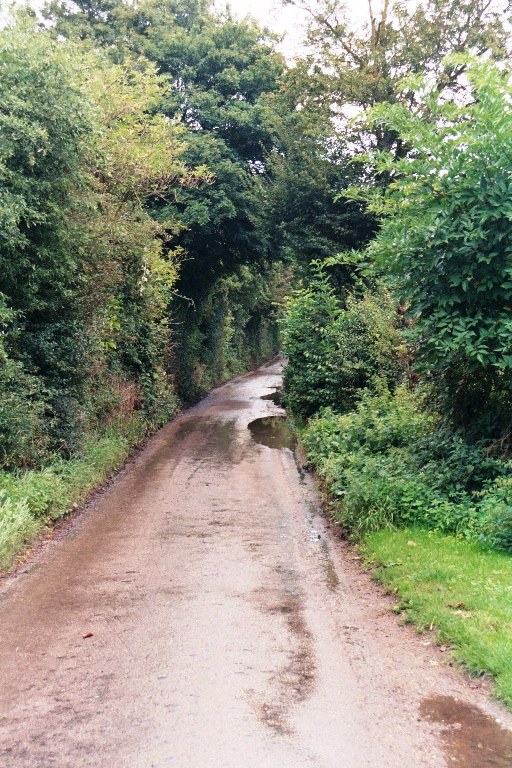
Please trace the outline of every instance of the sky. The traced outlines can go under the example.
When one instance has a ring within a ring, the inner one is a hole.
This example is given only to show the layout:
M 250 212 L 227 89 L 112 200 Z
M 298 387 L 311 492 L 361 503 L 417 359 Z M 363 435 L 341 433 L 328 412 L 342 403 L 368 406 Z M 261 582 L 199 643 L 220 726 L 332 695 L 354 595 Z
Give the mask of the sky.
M 306 14 L 290 6 L 283 7 L 281 0 L 228 0 L 216 0 L 215 6 L 221 10 L 228 4 L 231 10 L 237 17 L 242 18 L 248 15 L 252 16 L 262 25 L 267 27 L 281 35 L 285 35 L 283 42 L 279 47 L 285 55 L 291 57 L 299 51 L 301 41 L 304 36 L 304 26 Z
M 304 36 L 304 30 L 306 18 L 306 13 L 292 6 L 283 6 L 280 0 L 228 0 L 216 0 L 215 6 L 221 10 L 228 4 L 235 15 L 240 18 L 248 15 L 252 16 L 263 25 L 280 34 L 284 34 L 285 38 L 280 47 L 284 54 L 291 57 L 300 51 L 300 43 Z M 346 0 L 345 5 L 354 19 L 360 21 L 367 18 L 367 3 L 363 0 Z M 382 0 L 373 0 L 373 6 L 377 10 Z
M 306 13 L 293 6 L 283 6 L 282 0 L 215 0 L 215 5 L 220 11 L 229 5 L 233 13 L 239 18 L 249 15 L 255 18 L 261 25 L 269 28 L 280 35 L 284 35 L 284 39 L 279 48 L 289 59 L 300 53 L 301 45 L 305 33 Z M 345 5 L 354 20 L 359 21 L 367 18 L 367 0 L 340 0 L 340 4 Z M 32 7 L 39 8 L 44 4 L 44 0 L 28 0 Z M 384 0 L 371 0 L 376 11 Z M 0 0 L 0 9 L 4 4 L 4 0 Z M 26 0 L 17 0 L 20 5 Z

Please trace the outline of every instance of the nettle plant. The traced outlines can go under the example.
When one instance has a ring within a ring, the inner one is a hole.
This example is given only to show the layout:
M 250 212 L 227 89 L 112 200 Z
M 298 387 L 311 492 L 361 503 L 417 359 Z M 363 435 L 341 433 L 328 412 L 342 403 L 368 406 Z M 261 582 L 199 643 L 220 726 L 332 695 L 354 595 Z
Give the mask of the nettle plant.
M 486 409 L 494 415 L 494 430 L 504 425 L 505 412 L 511 413 L 512 393 L 512 81 L 510 73 L 487 61 L 458 59 L 458 65 L 466 70 L 467 86 L 458 103 L 424 81 L 404 84 L 413 96 L 414 108 L 387 104 L 372 110 L 371 121 L 393 131 L 408 151 L 399 159 L 392 153 L 376 153 L 370 158 L 381 178 L 390 180 L 386 186 L 353 194 L 366 197 L 372 211 L 382 218 L 381 232 L 368 249 L 379 266 L 394 273 L 409 304 L 419 339 L 419 361 L 423 371 L 437 382 L 449 410 L 459 423 L 468 425 Z

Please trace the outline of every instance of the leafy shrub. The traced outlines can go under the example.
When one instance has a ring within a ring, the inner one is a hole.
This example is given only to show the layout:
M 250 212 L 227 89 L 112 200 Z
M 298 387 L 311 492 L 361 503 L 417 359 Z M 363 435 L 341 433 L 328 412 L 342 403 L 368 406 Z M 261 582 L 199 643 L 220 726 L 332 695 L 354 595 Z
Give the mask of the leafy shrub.
M 463 68 L 468 78 L 467 97 L 458 103 L 444 97 L 433 80 L 416 82 L 411 86 L 423 102 L 421 109 L 391 104 L 378 106 L 373 113 L 374 124 L 399 136 L 411 151 L 397 157 L 391 152 L 374 158 L 379 171 L 392 179 L 390 185 L 369 185 L 370 209 L 383 218 L 382 227 L 367 256 L 375 258 L 386 271 L 396 271 L 416 321 L 418 356 L 424 370 L 432 376 L 440 393 L 439 404 L 459 426 L 478 427 L 481 435 L 491 435 L 509 421 L 512 414 L 512 356 L 510 352 L 512 284 L 511 276 L 512 218 L 510 214 L 512 146 L 512 80 L 508 69 L 479 59 L 459 61 L 455 64 Z
M 486 543 L 495 548 L 512 554 L 512 477 L 502 478 L 496 479 L 492 486 L 482 494 L 480 508 L 482 513 L 481 526 L 481 539 Z
M 399 332 L 396 326 L 396 313 L 390 293 L 383 287 L 357 295 L 348 295 L 344 305 L 334 291 L 329 279 L 320 264 L 307 288 L 296 291 L 287 301 L 285 316 L 282 322 L 283 349 L 288 361 L 284 375 L 285 401 L 292 411 L 299 416 L 308 417 L 324 407 L 332 407 L 341 412 L 351 410 L 364 389 L 372 386 L 375 377 L 384 378 L 391 386 L 398 383 L 402 373 L 401 357 L 403 352 Z
M 409 446 L 422 437 L 431 434 L 436 422 L 436 417 L 424 409 L 421 398 L 409 390 L 406 385 L 401 385 L 391 394 L 384 381 L 375 381 L 376 393 L 368 390 L 364 391 L 354 411 L 340 416 L 332 410 L 325 410 L 312 420 L 303 434 L 304 443 L 313 464 L 318 467 L 322 459 L 327 459 L 333 451 L 340 453 L 351 453 L 357 450 L 363 450 L 369 453 Z
M 434 430 L 424 435 L 417 441 L 415 449 L 418 465 L 422 468 L 422 472 L 429 477 L 429 481 L 437 490 L 455 498 L 461 494 L 479 492 L 498 476 L 512 472 L 512 467 L 502 457 L 489 455 L 485 441 L 469 442 L 464 432 L 454 431 L 450 424 L 440 419 Z
M 287 301 L 285 315 L 282 321 L 282 332 L 283 350 L 287 358 L 287 363 L 284 373 L 285 402 L 295 414 L 307 417 L 326 406 L 334 406 L 338 404 L 335 355 L 336 347 L 336 327 L 341 311 L 341 306 L 326 275 L 318 268 L 308 287 L 296 291 Z
M 383 379 L 388 385 L 393 386 L 399 383 L 403 373 L 401 360 L 404 350 L 396 323 L 397 317 L 395 303 L 389 291 L 382 286 L 360 296 L 348 294 L 344 311 L 340 314 L 336 325 L 333 329 L 336 345 L 334 353 L 336 389 L 336 401 L 333 405 L 338 404 L 345 410 L 352 408 L 357 401 L 362 390 L 372 386 L 372 382 L 377 378 Z
M 57 517 L 65 511 L 67 503 L 66 487 L 62 479 L 53 469 L 46 468 L 40 471 L 29 471 L 15 474 L 6 472 L 0 473 L 0 493 L 4 494 L 15 504 L 25 505 L 30 513 L 34 518 Z
M 28 375 L 21 365 L 10 360 L 0 361 L 0 467 L 26 466 L 38 463 L 44 454 L 47 444 L 43 423 L 44 405 L 40 383 L 36 378 Z
M 449 494 L 445 488 L 451 456 L 447 447 L 442 482 L 437 478 L 436 465 L 425 449 L 425 441 L 433 441 L 439 427 L 437 416 L 425 408 L 421 397 L 401 385 L 391 394 L 382 381 L 376 384 L 377 393 L 364 392 L 355 410 L 348 414 L 338 415 L 327 409 L 313 419 L 303 433 L 303 440 L 309 460 L 325 481 L 334 500 L 335 515 L 355 537 L 381 528 L 419 525 L 434 530 L 471 535 L 477 530 L 479 513 L 477 506 L 467 488 L 458 483 Z M 459 470 L 459 455 L 452 464 Z M 455 453 L 466 455 L 457 444 Z M 475 460 L 475 448 L 470 446 L 472 455 Z

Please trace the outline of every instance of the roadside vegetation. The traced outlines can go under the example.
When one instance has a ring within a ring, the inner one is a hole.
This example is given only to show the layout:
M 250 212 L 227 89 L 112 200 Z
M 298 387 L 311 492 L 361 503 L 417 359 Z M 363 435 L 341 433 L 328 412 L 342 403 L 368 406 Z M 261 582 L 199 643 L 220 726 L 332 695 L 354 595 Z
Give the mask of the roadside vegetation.
M 399 595 L 396 610 L 417 625 L 421 632 L 436 631 L 438 643 L 474 676 L 491 674 L 496 682 L 496 695 L 512 708 L 512 599 L 510 586 L 512 579 L 512 561 L 509 555 L 484 548 L 477 543 L 421 529 L 402 529 L 391 535 L 383 530 L 366 536 L 361 550 L 374 570 L 374 577 L 393 593 Z
M 509 636 L 512 535 L 512 239 L 510 206 L 512 157 L 512 85 L 507 37 L 498 15 L 487 15 L 477 1 L 457 4 L 420 2 L 414 12 L 397 2 L 368 23 L 367 38 L 325 7 L 313 16 L 310 38 L 319 72 L 338 115 L 358 102 L 360 115 L 348 121 L 338 141 L 345 144 L 353 171 L 351 181 L 336 196 L 359 208 L 369 232 L 366 245 L 315 260 L 301 286 L 288 298 L 282 326 L 283 346 L 289 361 L 285 373 L 285 401 L 301 425 L 302 441 L 310 463 L 322 481 L 329 507 L 348 537 L 358 544 L 379 580 L 396 593 L 400 608 L 423 629 L 437 630 L 439 643 L 447 644 L 472 673 L 494 675 L 497 695 L 512 705 L 511 650 Z M 427 65 L 422 75 L 414 57 L 419 50 Z M 415 30 L 414 44 L 406 54 L 401 46 Z M 438 32 L 443 51 L 429 47 Z M 450 50 L 449 40 L 460 41 Z
M 14 14 L 0 29 L 0 190 L 0 567 L 5 568 L 36 532 L 77 503 L 123 461 L 130 449 L 217 383 L 268 359 L 279 348 L 277 318 L 283 295 L 289 291 L 290 267 L 281 250 L 280 219 L 269 223 L 270 155 L 285 158 L 290 126 L 301 122 L 293 101 L 283 97 L 287 66 L 270 36 L 251 21 L 237 21 L 228 13 L 215 12 L 211 3 L 192 0 L 133 2 L 49 3 L 38 18 L 30 9 Z
M 354 24 L 343 4 L 318 0 L 308 4 L 310 24 L 301 57 L 291 64 L 277 51 L 277 39 L 249 19 L 240 21 L 207 0 L 77 0 L 73 3 L 54 1 L 45 6 L 40 19 L 27 10 L 13 16 L 0 31 L 0 563 L 4 569 L 37 532 L 78 503 L 124 461 L 132 448 L 217 383 L 258 364 L 282 348 L 286 354 L 285 401 L 300 427 L 310 464 L 322 479 L 333 513 L 417 623 L 435 628 L 471 671 L 493 673 L 502 699 L 512 702 L 507 631 L 509 557 L 512 552 L 512 81 L 510 66 L 510 0 L 396 0 L 370 9 L 366 25 Z
M 26 543 L 43 530 L 48 523 L 54 522 L 85 501 L 92 490 L 103 484 L 111 474 L 122 466 L 135 446 L 143 439 L 147 428 L 142 420 L 135 418 L 107 428 L 102 434 L 91 433 L 85 440 L 79 456 L 68 459 L 57 458 L 41 469 L 26 470 L 17 474 L 6 472 L 0 473 L 0 569 L 7 569 Z

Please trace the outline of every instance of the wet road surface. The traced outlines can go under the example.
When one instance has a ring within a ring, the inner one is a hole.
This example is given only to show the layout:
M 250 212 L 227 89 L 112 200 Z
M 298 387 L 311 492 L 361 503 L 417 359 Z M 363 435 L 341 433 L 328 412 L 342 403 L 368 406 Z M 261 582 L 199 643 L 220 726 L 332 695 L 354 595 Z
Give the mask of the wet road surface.
M 269 396 L 281 384 L 279 362 L 224 385 L 160 432 L 96 502 L 77 518 L 66 536 L 47 547 L 29 569 L 5 585 L 0 601 L 0 768 L 416 768 L 512 766 L 511 718 L 446 663 L 428 639 L 399 626 L 388 599 L 379 593 L 320 515 L 314 489 L 298 470 L 283 421 L 249 423 L 283 413 Z

